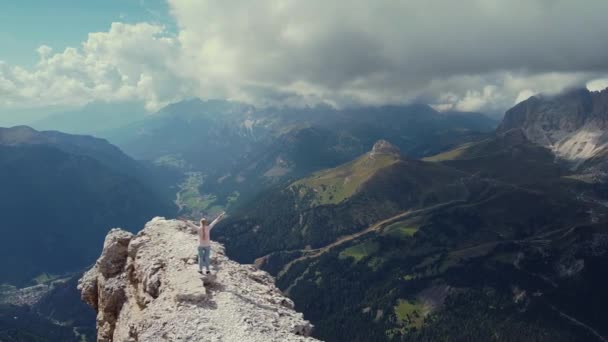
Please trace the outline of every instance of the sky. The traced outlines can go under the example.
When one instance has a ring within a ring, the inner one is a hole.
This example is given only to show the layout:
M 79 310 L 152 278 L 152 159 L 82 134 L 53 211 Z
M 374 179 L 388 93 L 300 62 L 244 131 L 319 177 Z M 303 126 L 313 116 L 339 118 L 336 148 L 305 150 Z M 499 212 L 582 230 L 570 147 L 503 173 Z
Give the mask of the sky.
M 608 87 L 608 19 L 608 0 L 571 1 L 567 0 L 306 0 L 163 0 L 45 1 L 24 0 L 0 5 L 0 116 L 50 112 L 59 108 L 77 108 L 93 101 L 113 102 L 138 101 L 150 112 L 181 99 L 195 97 L 244 101 L 258 106 L 275 105 L 303 106 L 322 103 L 338 107 L 423 102 L 440 109 L 500 113 L 518 102 L 538 93 L 556 93 L 566 88 L 586 86 L 594 91 Z
M 60 51 L 69 46 L 78 46 L 87 36 L 91 32 L 106 31 L 112 22 L 118 21 L 133 23 L 145 21 L 168 24 L 173 22 L 169 16 L 166 2 L 162 0 L 153 1 L 127 0 L 84 1 L 78 0 L 21 0 L 12 2 L 6 1 L 0 4 L 0 47 L 1 45 L 0 59 L 11 64 L 24 66 L 29 68 L 34 66 L 38 60 L 37 48 L 44 44 Z

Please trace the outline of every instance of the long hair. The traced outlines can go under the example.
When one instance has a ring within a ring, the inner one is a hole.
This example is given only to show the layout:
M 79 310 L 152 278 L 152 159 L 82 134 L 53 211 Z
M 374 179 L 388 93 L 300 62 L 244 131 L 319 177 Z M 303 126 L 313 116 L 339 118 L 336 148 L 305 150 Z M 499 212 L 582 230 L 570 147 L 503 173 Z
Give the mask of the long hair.
M 201 227 L 200 232 L 202 238 L 206 240 L 210 239 L 210 236 L 208 236 L 208 233 L 205 228 L 208 224 L 207 220 L 204 218 L 200 220 Z

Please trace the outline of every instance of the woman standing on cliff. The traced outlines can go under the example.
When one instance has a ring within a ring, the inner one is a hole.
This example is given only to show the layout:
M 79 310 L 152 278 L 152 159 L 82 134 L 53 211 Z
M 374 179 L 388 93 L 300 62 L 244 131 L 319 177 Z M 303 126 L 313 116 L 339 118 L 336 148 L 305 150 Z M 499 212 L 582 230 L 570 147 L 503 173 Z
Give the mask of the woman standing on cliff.
M 189 221 L 181 219 L 188 225 L 196 230 L 199 238 L 198 254 L 199 258 L 199 273 L 201 273 L 202 275 L 203 265 L 206 269 L 206 274 L 210 274 L 210 269 L 209 262 L 210 264 L 211 242 L 210 235 L 211 231 L 216 224 L 225 216 L 225 212 L 222 212 L 210 225 L 204 217 L 200 221 L 200 226 L 195 225 Z

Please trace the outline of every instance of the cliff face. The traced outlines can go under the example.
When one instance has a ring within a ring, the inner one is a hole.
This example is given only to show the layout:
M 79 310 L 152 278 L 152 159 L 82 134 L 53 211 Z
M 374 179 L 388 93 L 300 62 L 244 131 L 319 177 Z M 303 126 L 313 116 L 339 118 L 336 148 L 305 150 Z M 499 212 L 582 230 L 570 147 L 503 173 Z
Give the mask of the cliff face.
M 196 234 L 179 221 L 155 218 L 136 235 L 117 229 L 110 230 L 105 240 L 103 251 L 93 268 L 84 275 L 78 285 L 83 300 L 97 311 L 98 341 L 313 341 L 309 334 L 313 326 L 294 310 L 294 304 L 277 289 L 271 276 L 251 265 L 242 265 L 228 259 L 224 254 L 223 247 L 215 242 L 212 247 L 212 276 L 200 275 L 196 264 L 197 244 Z
M 553 97 L 532 97 L 520 103 L 506 112 L 504 120 L 496 131 L 503 133 L 513 129 L 521 129 L 530 141 L 549 148 L 561 159 L 572 163 L 573 168 L 578 168 L 586 162 L 604 155 L 608 150 L 608 89 L 598 92 L 591 92 L 586 89 L 578 89 Z

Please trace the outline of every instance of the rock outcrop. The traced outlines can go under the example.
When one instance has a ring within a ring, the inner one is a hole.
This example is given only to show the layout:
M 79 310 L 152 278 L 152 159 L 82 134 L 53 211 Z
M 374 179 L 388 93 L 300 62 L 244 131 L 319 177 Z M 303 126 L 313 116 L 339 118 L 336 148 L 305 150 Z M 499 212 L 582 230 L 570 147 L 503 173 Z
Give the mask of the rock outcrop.
M 216 243 L 212 244 L 212 275 L 199 275 L 196 262 L 197 244 L 196 234 L 179 221 L 154 218 L 136 236 L 120 229 L 112 229 L 106 237 L 102 253 L 94 267 L 84 274 L 78 285 L 83 300 L 97 311 L 98 341 L 287 341 L 314 341 L 309 337 L 313 326 L 294 310 L 294 303 L 277 289 L 271 276 L 252 265 L 241 265 L 227 258 L 221 245 Z
M 382 154 L 386 154 L 395 156 L 399 157 L 400 156 L 400 152 L 399 148 L 387 141 L 381 139 L 376 142 L 373 146 L 370 155 L 372 157 L 376 155 Z
M 527 138 L 532 142 L 551 149 L 558 158 L 571 163 L 572 169 L 585 169 L 599 172 L 603 170 L 602 164 L 607 164 L 604 157 L 608 152 L 608 89 L 600 92 L 591 92 L 586 89 L 575 89 L 560 95 L 551 97 L 541 96 L 534 96 L 518 104 L 507 112 L 497 131 L 503 133 L 515 129 L 521 129 Z M 604 171 L 608 171 L 606 167 Z

